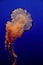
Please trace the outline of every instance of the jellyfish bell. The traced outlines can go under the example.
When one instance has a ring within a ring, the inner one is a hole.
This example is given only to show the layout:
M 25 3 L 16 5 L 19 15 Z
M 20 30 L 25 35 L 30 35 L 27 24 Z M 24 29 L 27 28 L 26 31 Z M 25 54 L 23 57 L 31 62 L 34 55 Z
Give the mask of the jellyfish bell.
M 24 30 L 29 30 L 31 28 L 32 24 L 32 20 L 31 15 L 26 9 L 19 8 L 17 9 L 13 11 L 12 10 L 11 18 L 17 20 L 15 21 L 20 23 L 18 24 L 22 24 L 22 28 L 24 28 Z

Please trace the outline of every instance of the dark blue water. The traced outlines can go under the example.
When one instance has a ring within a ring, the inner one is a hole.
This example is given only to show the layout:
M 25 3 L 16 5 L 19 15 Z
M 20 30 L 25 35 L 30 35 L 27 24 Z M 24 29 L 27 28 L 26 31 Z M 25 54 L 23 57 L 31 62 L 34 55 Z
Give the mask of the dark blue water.
M 4 48 L 5 33 L 5 25 L 8 20 L 10 20 L 10 15 L 12 11 L 16 8 L 24 8 L 28 10 L 31 14 L 32 15 L 33 23 L 32 28 L 28 31 L 23 33 L 22 37 L 16 40 L 15 43 L 15 51 L 18 56 L 18 58 L 17 65 L 43 65 L 43 0 L 0 0 L 0 65 L 11 65 L 11 62 L 9 62 L 8 57 L 8 53 Z

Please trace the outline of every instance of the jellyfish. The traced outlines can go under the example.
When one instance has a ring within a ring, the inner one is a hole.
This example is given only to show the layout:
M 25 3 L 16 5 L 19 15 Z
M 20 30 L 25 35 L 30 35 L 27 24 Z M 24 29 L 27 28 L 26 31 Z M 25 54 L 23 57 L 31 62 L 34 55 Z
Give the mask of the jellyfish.
M 13 63 L 12 64 L 12 65 L 16 65 L 17 56 L 14 51 L 14 48 L 13 50 L 14 46 L 13 43 L 14 45 L 14 42 L 16 39 L 21 37 L 24 31 L 30 30 L 30 29 L 32 26 L 32 19 L 31 15 L 26 9 L 18 8 L 13 11 L 12 12 L 10 16 L 11 16 L 11 20 L 9 21 L 7 21 L 6 26 L 5 41 L 5 48 L 7 48 L 8 52 L 11 54 Z M 13 45 L 13 47 L 11 46 Z

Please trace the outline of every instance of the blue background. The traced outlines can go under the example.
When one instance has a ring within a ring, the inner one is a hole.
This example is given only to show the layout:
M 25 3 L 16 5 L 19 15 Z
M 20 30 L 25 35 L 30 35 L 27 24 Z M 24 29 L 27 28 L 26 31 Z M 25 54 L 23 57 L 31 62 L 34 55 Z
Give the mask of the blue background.
M 0 0 L 0 65 L 11 65 L 11 62 L 9 62 L 8 57 L 8 53 L 4 48 L 5 33 L 5 25 L 8 20 L 10 20 L 10 15 L 12 11 L 16 8 L 25 8 L 26 9 L 31 13 L 33 22 L 32 28 L 28 31 L 24 32 L 21 38 L 20 38 L 15 41 L 15 51 L 18 56 L 18 58 L 17 65 L 43 65 L 43 0 Z

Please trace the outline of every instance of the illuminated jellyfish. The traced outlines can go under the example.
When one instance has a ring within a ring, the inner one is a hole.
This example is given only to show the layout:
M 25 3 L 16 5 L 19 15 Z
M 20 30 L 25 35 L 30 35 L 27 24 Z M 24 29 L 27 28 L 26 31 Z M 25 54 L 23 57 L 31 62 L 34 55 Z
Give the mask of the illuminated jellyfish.
M 8 50 L 12 57 L 13 64 L 11 65 L 16 65 L 16 61 L 17 55 L 16 55 L 12 46 L 12 45 L 15 46 L 13 45 L 15 40 L 19 37 L 21 37 L 21 36 L 25 30 L 30 30 L 30 29 L 32 26 L 32 20 L 31 15 L 28 11 L 27 13 L 27 10 L 21 8 L 17 8 L 19 9 L 14 9 L 16 10 L 12 11 L 11 16 L 11 20 L 9 22 L 8 20 L 6 24 L 6 28 L 5 41 L 5 47 L 7 47 L 7 51 Z

